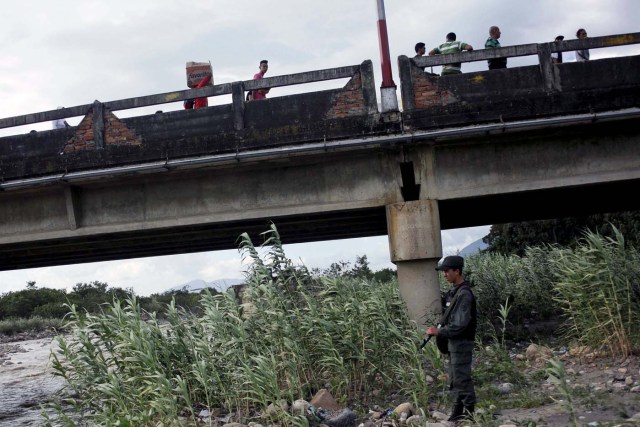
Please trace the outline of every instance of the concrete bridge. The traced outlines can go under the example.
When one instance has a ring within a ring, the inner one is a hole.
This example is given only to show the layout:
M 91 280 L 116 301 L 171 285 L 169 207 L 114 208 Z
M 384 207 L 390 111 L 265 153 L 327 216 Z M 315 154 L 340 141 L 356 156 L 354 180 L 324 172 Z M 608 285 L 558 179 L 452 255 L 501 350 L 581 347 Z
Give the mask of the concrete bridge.
M 286 244 L 388 234 L 391 260 L 397 265 L 401 291 L 414 320 L 439 311 L 439 292 L 434 267 L 442 255 L 441 229 L 603 212 L 639 209 L 640 149 L 640 55 L 577 63 L 550 64 L 550 52 L 640 43 L 640 32 L 583 40 L 516 46 L 422 59 L 398 58 L 403 111 L 379 113 L 371 60 L 352 66 L 240 82 L 88 105 L 0 119 L 0 128 L 84 115 L 79 126 L 0 138 L 0 270 L 235 248 L 238 235 L 246 230 L 259 243 L 258 236 L 273 220 Z M 538 55 L 539 65 L 438 77 L 423 72 L 424 67 L 459 61 L 465 62 L 524 55 Z M 232 104 L 118 119 L 119 110 L 231 93 Z M 249 90 L 349 77 L 344 88 L 245 102 L 244 93 Z

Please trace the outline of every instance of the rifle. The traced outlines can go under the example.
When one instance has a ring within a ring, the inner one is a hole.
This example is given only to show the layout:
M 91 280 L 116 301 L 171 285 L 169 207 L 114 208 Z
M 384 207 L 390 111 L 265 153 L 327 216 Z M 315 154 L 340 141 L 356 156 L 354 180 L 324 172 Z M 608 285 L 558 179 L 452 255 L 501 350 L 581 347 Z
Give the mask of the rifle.
M 433 336 L 434 335 L 429 335 L 429 337 L 425 339 L 424 338 L 420 348 L 421 351 L 427 344 L 431 339 Z

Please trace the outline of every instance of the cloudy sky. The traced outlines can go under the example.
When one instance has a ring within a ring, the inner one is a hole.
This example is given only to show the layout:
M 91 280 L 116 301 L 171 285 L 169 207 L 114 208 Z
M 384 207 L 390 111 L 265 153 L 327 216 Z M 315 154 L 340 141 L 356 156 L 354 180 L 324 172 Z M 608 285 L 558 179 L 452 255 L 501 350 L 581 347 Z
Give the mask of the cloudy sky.
M 0 118 L 90 103 L 95 100 L 108 101 L 185 89 L 185 61 L 212 61 L 215 84 L 250 79 L 257 70 L 259 59 L 269 59 L 269 76 L 357 64 L 367 59 L 373 60 L 377 84 L 381 83 L 376 0 L 328 0 L 320 1 L 288 0 L 255 1 L 241 0 L 203 0 L 195 2 L 152 0 L 29 0 L 4 4 L 0 20 Z M 502 30 L 502 46 L 551 41 L 560 33 L 570 40 L 578 28 L 585 27 L 590 37 L 639 31 L 640 0 L 484 1 L 387 0 L 385 4 L 394 80 L 399 85 L 395 58 L 400 55 L 413 56 L 415 42 L 425 42 L 428 50 L 443 42 L 450 30 L 477 49 L 483 47 L 490 25 L 498 25 Z M 144 295 L 196 279 L 241 278 L 243 267 L 237 250 L 3 272 L 0 272 L 0 293 L 23 288 L 29 279 L 41 286 L 68 288 L 79 282 L 104 281 L 113 286 L 130 287 Z M 338 260 L 353 262 L 356 256 L 366 254 L 374 269 L 390 267 L 387 237 L 285 246 L 289 256 L 311 267 L 323 268 Z M 488 226 L 442 232 L 444 253 L 453 253 L 488 233 Z M 640 45 L 626 47 L 592 50 L 591 59 L 640 53 Z M 0 131 L 0 136 L 50 128 L 49 123 Z M 269 96 L 276 96 L 314 88 L 274 88 Z M 509 66 L 533 64 L 535 57 L 509 60 Z M 463 64 L 463 72 L 486 69 L 485 63 Z M 153 112 L 134 110 L 116 113 L 122 117 Z M 179 103 L 154 108 L 166 111 L 182 108 Z M 226 103 L 231 101 L 222 97 L 210 100 L 210 104 Z M 77 124 L 81 118 L 69 118 L 70 124 Z

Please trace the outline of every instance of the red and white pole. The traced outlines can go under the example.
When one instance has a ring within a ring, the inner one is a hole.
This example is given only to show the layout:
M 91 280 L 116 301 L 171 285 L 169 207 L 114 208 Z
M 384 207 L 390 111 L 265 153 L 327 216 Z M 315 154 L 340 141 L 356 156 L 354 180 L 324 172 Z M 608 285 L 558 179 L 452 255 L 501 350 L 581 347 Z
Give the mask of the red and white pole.
M 382 70 L 381 101 L 382 112 L 398 111 L 398 102 L 396 92 L 396 86 L 392 78 L 392 74 L 389 47 L 385 12 L 384 7 L 384 0 L 377 0 L 378 20 L 378 30 Z

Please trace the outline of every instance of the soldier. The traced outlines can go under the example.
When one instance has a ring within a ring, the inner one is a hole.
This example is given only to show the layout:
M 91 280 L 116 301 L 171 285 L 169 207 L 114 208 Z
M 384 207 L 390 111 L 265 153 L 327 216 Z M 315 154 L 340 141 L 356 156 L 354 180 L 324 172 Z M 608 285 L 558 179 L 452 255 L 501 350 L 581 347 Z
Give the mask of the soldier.
M 453 403 L 453 408 L 449 421 L 457 421 L 470 418 L 474 412 L 476 401 L 476 397 L 471 373 L 472 353 L 475 343 L 475 335 L 477 323 L 477 317 L 475 296 L 470 288 L 470 283 L 466 281 L 462 275 L 464 260 L 459 256 L 447 256 L 436 269 L 443 272 L 445 279 L 454 287 L 449 292 L 446 299 L 446 308 L 439 327 L 431 326 L 427 328 L 426 335 L 448 339 L 447 347 L 450 356 L 449 373 L 449 386 Z

